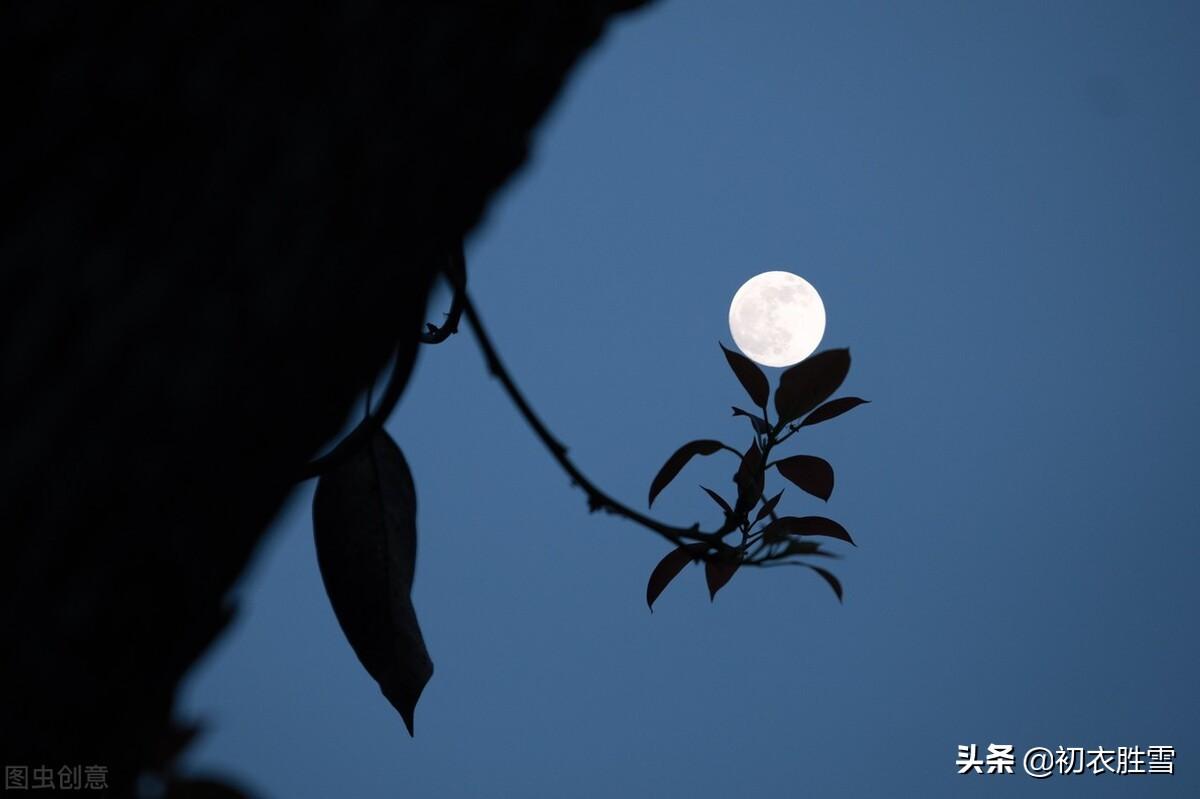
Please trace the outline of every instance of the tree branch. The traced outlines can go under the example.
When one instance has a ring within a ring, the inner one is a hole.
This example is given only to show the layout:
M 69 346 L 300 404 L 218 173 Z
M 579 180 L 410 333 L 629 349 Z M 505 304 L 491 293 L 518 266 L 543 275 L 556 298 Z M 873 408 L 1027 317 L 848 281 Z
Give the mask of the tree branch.
M 519 11 L 480 0 L 379 4 L 191 3 L 168 0 L 116 10 L 104 4 L 0 3 L 0 82 L 15 124 L 0 128 L 0 167 L 7 189 L 0 228 L 0 488 L 0 748 L 9 763 L 106 763 L 112 796 L 127 796 L 167 730 L 176 687 L 232 614 L 231 590 L 306 464 L 337 432 L 364 388 L 396 352 L 392 388 L 367 425 L 381 424 L 413 365 L 432 281 L 450 243 L 475 227 L 493 194 L 525 160 L 532 130 L 557 95 L 570 69 L 624 2 L 530 0 Z M 438 335 L 456 327 L 451 313 Z
M 462 299 L 463 310 L 474 332 L 491 374 L 498 379 L 522 416 L 576 486 L 580 487 L 586 494 L 590 512 L 603 511 L 626 518 L 656 533 L 677 546 L 683 546 L 689 542 L 703 543 L 720 553 L 728 553 L 738 549 L 722 541 L 723 537 L 737 529 L 736 521 L 728 520 L 724 526 L 713 532 L 701 532 L 698 523 L 689 528 L 681 528 L 666 524 L 643 514 L 619 502 L 600 489 L 568 458 L 567 449 L 550 431 L 534 411 L 503 365 L 495 348 L 460 278 L 448 275 Z
M 444 342 L 449 336 L 458 332 L 458 327 L 463 308 L 463 294 L 466 284 L 466 275 L 465 258 L 461 241 L 449 257 L 444 274 L 457 276 L 459 283 L 450 282 L 455 286 L 450 308 L 446 315 L 445 323 L 439 327 L 432 324 L 426 324 L 426 331 L 421 334 L 420 339 L 421 343 L 430 344 L 438 344 Z
M 407 377 L 399 367 L 401 353 L 398 349 L 392 371 L 379 405 L 356 427 L 329 452 L 312 460 L 295 480 L 299 482 L 317 477 L 325 470 L 342 462 L 370 439 L 371 434 L 383 426 L 393 411 L 403 391 Z M 463 294 L 466 282 L 465 260 L 461 240 L 449 256 L 443 274 L 455 276 L 451 282 L 455 286 L 451 306 L 441 327 L 427 323 L 427 330 L 420 335 L 421 344 L 440 344 L 457 332 L 463 308 Z

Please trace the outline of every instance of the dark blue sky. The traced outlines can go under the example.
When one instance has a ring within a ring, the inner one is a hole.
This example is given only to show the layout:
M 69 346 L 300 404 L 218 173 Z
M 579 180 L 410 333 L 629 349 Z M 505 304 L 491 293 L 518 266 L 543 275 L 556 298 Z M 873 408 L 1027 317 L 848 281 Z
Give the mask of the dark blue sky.
M 417 475 L 421 541 L 414 599 L 437 670 L 417 710 L 415 741 L 354 658 L 324 597 L 311 541 L 311 484 L 297 491 L 243 586 L 241 619 L 189 683 L 185 708 L 213 725 L 189 762 L 239 775 L 271 797 L 581 797 L 1010 796 L 1180 796 L 1200 794 L 1197 599 L 1200 322 L 1200 6 L 1193 3 L 688 3 L 672 0 L 623 21 L 581 67 L 537 138 L 531 163 L 500 197 L 469 247 L 473 293 L 514 376 L 592 478 L 638 508 L 659 465 L 684 440 L 717 436 L 744 448 L 749 434 L 728 412 L 744 395 L 720 354 L 729 299 L 744 279 L 771 268 L 798 272 L 821 291 L 830 319 L 823 347 L 850 346 L 855 362 L 844 390 L 874 403 L 795 438 L 795 449 L 830 459 L 839 481 L 828 505 L 790 490 L 781 505 L 792 514 L 824 513 L 846 524 L 861 545 L 833 566 L 848 590 L 842 606 L 811 572 L 785 569 L 740 573 L 710 605 L 699 568 L 686 570 L 648 614 L 644 581 L 666 545 L 623 519 L 587 515 L 585 503 L 523 425 L 466 334 L 426 350 L 390 427 Z M 953 766 L 958 743 L 1071 746 L 1175 745 L 1176 776 L 960 776 Z M 694 464 L 654 506 L 670 522 L 717 521 L 696 483 L 727 486 L 731 464 Z

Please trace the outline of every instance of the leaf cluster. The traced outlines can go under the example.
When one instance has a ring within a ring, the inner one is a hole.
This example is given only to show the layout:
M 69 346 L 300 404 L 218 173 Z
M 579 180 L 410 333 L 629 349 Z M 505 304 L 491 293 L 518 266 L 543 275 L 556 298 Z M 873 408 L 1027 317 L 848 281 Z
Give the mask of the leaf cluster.
M 654 601 L 689 562 L 702 562 L 711 599 L 742 566 L 759 567 L 793 565 L 809 568 L 824 580 L 841 600 L 843 593 L 840 581 L 828 570 L 805 559 L 837 557 L 823 548 L 820 539 L 834 539 L 855 544 L 849 532 L 835 520 L 816 515 L 780 515 L 779 506 L 785 490 L 769 495 L 765 491 L 768 476 L 774 473 L 804 492 L 827 502 L 836 482 L 831 464 L 819 457 L 802 453 L 777 458 L 779 448 L 805 427 L 828 421 L 868 401 L 857 397 L 830 398 L 844 382 L 851 363 L 848 349 L 831 349 L 812 356 L 784 371 L 773 396 L 765 373 L 748 358 L 721 345 L 724 357 L 754 405 L 753 411 L 733 406 L 733 416 L 748 418 L 753 438 L 744 451 L 715 439 L 688 441 L 670 456 L 651 482 L 648 499 L 650 506 L 692 459 L 730 452 L 739 460 L 732 478 L 734 493 L 731 499 L 706 486 L 699 486 L 724 513 L 724 522 L 716 533 L 697 536 L 697 540 L 680 543 L 657 564 L 648 581 L 646 599 L 652 610 Z
M 465 264 L 459 251 L 444 272 L 455 289 L 455 300 L 441 329 L 431 325 L 421 340 L 436 344 L 457 330 L 459 314 L 468 318 L 491 373 L 498 379 L 528 424 L 577 487 L 585 492 L 589 509 L 619 515 L 667 539 L 674 546 L 652 571 L 646 591 L 650 608 L 669 583 L 691 562 L 703 562 L 711 598 L 743 567 L 804 566 L 822 577 L 841 600 L 843 587 L 832 573 L 806 559 L 836 556 L 822 548 L 822 538 L 854 543 L 847 529 L 827 517 L 781 515 L 782 491 L 766 494 L 767 477 L 775 474 L 809 494 L 828 501 L 834 488 L 834 470 L 824 459 L 804 453 L 778 457 L 778 449 L 804 427 L 832 419 L 866 402 L 856 397 L 830 398 L 846 378 L 851 361 L 847 349 L 822 352 L 783 372 L 774 394 L 763 371 L 746 357 L 723 347 L 725 358 L 748 395 L 754 410 L 733 407 L 734 416 L 749 419 L 752 441 L 743 451 L 715 439 L 692 440 L 673 453 L 650 483 L 650 505 L 693 459 L 728 452 L 738 460 L 729 497 L 711 488 L 700 486 L 722 512 L 724 522 L 714 531 L 701 531 L 699 523 L 686 528 L 663 523 L 619 502 L 587 478 L 532 408 L 504 367 L 465 289 Z M 402 453 L 382 425 L 398 397 L 401 384 L 393 375 L 378 413 L 371 414 L 329 454 L 310 463 L 305 476 L 320 476 L 313 502 L 314 539 L 322 577 L 337 619 L 354 651 L 412 732 L 415 706 L 434 669 L 411 601 L 416 549 L 416 496 L 412 475 Z

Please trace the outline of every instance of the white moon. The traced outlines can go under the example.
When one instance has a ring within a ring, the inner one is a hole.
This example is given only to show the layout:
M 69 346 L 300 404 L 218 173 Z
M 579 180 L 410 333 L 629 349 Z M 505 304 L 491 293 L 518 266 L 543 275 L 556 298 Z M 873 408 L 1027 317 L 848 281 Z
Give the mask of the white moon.
M 764 366 L 783 367 L 792 365 L 806 358 L 815 351 L 825 333 L 826 317 L 823 302 L 814 287 L 801 277 L 785 271 L 768 271 L 750 278 L 737 291 L 730 305 L 729 326 L 735 344 L 750 359 Z

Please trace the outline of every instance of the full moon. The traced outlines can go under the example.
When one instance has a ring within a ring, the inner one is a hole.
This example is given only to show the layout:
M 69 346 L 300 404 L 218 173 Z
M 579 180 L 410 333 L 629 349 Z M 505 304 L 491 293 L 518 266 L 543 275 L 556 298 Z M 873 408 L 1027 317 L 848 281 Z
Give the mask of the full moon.
M 729 312 L 729 326 L 735 344 L 750 359 L 764 366 L 783 367 L 795 364 L 812 354 L 820 343 L 825 329 L 826 317 L 823 302 L 814 287 L 801 277 L 785 271 L 770 271 L 756 275 L 745 282 L 734 295 Z

